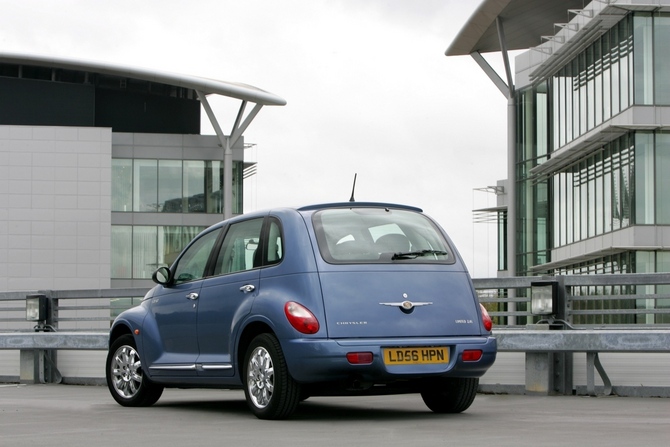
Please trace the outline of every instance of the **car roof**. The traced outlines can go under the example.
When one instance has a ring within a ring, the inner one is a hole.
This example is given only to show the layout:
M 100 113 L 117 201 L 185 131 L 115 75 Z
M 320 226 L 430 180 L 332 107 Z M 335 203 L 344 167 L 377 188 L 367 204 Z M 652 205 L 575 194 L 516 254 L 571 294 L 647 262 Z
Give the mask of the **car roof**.
M 341 202 L 317 204 L 305 206 L 296 209 L 299 211 L 312 211 L 333 208 L 358 208 L 369 207 L 384 208 L 403 209 L 418 212 L 423 212 L 421 208 L 406 205 L 378 202 L 353 202 Z

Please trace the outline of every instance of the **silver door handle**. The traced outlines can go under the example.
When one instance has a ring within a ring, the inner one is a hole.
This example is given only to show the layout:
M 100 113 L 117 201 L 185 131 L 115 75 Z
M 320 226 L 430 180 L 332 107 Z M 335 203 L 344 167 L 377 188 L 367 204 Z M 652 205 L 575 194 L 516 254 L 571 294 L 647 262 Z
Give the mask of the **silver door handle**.
M 253 292 L 255 290 L 255 286 L 250 284 L 248 284 L 241 287 L 240 286 L 240 291 L 247 293 Z
M 186 298 L 190 300 L 197 300 L 199 298 L 199 294 L 197 293 L 191 293 L 187 295 L 186 294 Z

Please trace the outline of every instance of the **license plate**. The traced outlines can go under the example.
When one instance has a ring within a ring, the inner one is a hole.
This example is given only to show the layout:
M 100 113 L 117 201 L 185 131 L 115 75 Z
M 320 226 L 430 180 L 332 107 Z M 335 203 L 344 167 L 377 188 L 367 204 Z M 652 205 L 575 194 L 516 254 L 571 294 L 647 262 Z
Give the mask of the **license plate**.
M 384 348 L 383 351 L 384 362 L 387 366 L 402 365 L 431 364 L 449 363 L 449 352 L 447 347 L 412 347 L 410 348 Z

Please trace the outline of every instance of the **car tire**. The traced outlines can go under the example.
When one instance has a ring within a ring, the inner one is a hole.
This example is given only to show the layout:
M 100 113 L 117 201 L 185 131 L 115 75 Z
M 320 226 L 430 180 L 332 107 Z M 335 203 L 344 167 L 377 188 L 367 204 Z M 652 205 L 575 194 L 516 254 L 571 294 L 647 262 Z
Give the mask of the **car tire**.
M 288 372 L 288 368 L 279 342 L 275 336 L 270 334 L 261 334 L 254 338 L 248 347 L 245 357 L 243 378 L 244 382 L 244 390 L 247 403 L 253 414 L 260 419 L 284 419 L 290 416 L 295 410 L 300 400 L 301 393 L 299 384 L 295 382 Z
M 151 406 L 159 399 L 162 394 L 164 387 L 150 381 L 143 373 L 140 356 L 136 349 L 135 341 L 132 335 L 127 334 L 118 338 L 111 344 L 106 361 L 106 381 L 113 398 L 122 406 L 131 407 Z
M 468 409 L 473 402 L 476 396 L 479 382 L 479 378 L 444 378 L 442 379 L 432 380 L 422 389 L 421 394 L 423 400 L 429 409 L 436 413 L 459 413 Z

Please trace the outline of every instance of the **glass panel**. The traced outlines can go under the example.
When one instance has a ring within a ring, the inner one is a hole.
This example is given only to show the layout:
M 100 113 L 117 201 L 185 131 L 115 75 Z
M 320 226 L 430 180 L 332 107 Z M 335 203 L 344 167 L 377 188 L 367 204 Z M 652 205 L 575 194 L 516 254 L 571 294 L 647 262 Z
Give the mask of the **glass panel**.
M 171 266 L 186 245 L 198 235 L 205 228 L 198 226 L 162 226 L 158 228 L 159 253 L 157 258 L 162 260 L 161 266 Z
M 595 212 L 594 218 L 595 222 L 595 234 L 598 235 L 603 234 L 604 211 L 603 182 L 603 169 L 602 152 L 596 154 L 595 159 L 595 194 L 593 197 Z
M 636 13 L 634 17 L 634 61 L 635 93 L 635 104 L 653 104 L 653 60 L 652 53 L 653 49 L 652 30 L 652 19 L 651 14 L 643 13 Z
M 613 230 L 612 221 L 612 167 L 611 150 L 608 148 L 605 152 L 604 166 L 603 187 L 604 222 L 604 232 L 607 233 Z
M 182 205 L 182 162 L 179 160 L 160 160 L 158 163 L 158 196 L 159 210 L 163 212 L 176 213 L 181 213 L 183 208 Z
M 404 262 L 429 263 L 433 262 L 450 263 L 455 261 L 447 242 L 430 220 L 418 213 L 404 210 L 373 208 L 354 208 L 350 209 L 329 209 L 314 213 L 313 220 L 320 252 L 325 261 L 332 263 L 354 263 L 358 262 L 379 263 Z
M 112 180 L 111 184 L 112 190 L 112 211 L 121 212 L 128 212 L 132 211 L 132 192 L 133 190 L 132 159 L 112 159 Z
M 630 34 L 629 21 L 625 18 L 619 22 L 618 26 L 619 30 L 619 36 L 621 39 L 620 66 L 621 93 L 620 98 L 622 111 L 629 107 L 630 101 L 632 78 L 632 61 L 630 61 L 630 55 L 632 48 L 632 35 Z
M 586 54 L 582 53 L 578 58 L 579 64 L 579 124 L 578 136 L 586 132 L 587 128 L 587 116 L 589 115 L 587 107 L 588 102 L 587 87 L 587 75 Z
M 585 70 L 586 68 L 586 89 L 587 95 L 585 113 L 586 113 L 587 125 L 586 129 L 589 130 L 595 126 L 595 62 L 594 58 L 595 54 L 595 47 L 592 45 L 587 48 L 586 53 Z
M 232 273 L 251 269 L 263 265 L 261 253 L 258 249 L 262 249 L 260 239 L 263 220 L 264 219 L 260 218 L 238 223 L 231 225 L 225 236 L 219 253 L 216 262 L 213 275 L 218 275 Z M 277 256 L 277 246 L 272 247 L 272 257 Z M 276 235 L 273 241 L 277 241 Z M 268 250 L 268 257 L 270 254 Z
M 266 265 L 275 264 L 280 262 L 283 258 L 283 242 L 281 230 L 279 222 L 272 219 L 270 223 L 268 234 L 268 240 L 267 247 L 268 245 L 266 260 Z
M 162 264 L 158 258 L 157 239 L 157 227 L 153 226 L 133 226 L 132 254 L 133 278 L 150 278 L 155 270 Z
M 566 179 L 564 183 L 563 187 L 565 191 L 566 213 L 566 227 L 567 231 L 566 236 L 566 244 L 574 243 L 574 227 L 575 225 L 573 212 L 574 208 L 573 199 L 574 192 L 573 191 L 573 172 L 568 172 L 565 177 Z
M 660 14 L 654 17 L 654 34 L 655 42 L 664 43 L 655 45 L 654 52 L 655 85 L 656 95 L 656 104 L 661 105 L 670 105 L 670 78 L 667 73 L 670 73 L 670 45 L 667 44 L 670 42 L 670 15 L 666 14 Z
M 594 43 L 594 101 L 595 99 L 594 106 L 595 126 L 600 125 L 603 121 L 603 83 L 601 41 L 599 40 Z
M 132 278 L 132 226 L 113 225 L 111 228 L 111 278 L 115 279 Z
M 618 27 L 614 26 L 610 31 L 610 40 L 612 48 L 611 59 L 611 82 L 612 116 L 617 115 L 621 110 L 620 99 L 621 93 L 619 60 L 620 56 L 620 43 L 618 40 Z
M 233 180 L 232 184 L 233 210 L 232 209 L 233 214 L 241 214 L 243 210 L 243 163 L 238 161 L 233 163 Z
M 221 227 L 203 235 L 192 244 L 180 259 L 174 270 L 175 283 L 177 284 L 203 278 L 206 274 L 205 269 L 216 240 L 221 232 Z
M 223 213 L 223 181 L 224 169 L 223 162 L 219 161 L 208 161 L 206 171 L 207 175 L 206 179 L 207 197 L 207 213 L 216 213 L 218 214 Z
M 605 35 L 601 40 L 602 44 L 603 60 L 602 59 L 603 73 L 602 75 L 603 79 L 603 120 L 607 120 L 611 118 L 612 114 L 611 105 L 612 97 L 611 84 L 611 47 L 608 35 Z
M 140 160 L 136 159 L 134 162 L 133 187 L 133 211 L 140 212 L 156 212 L 158 207 L 157 180 L 157 160 Z
M 646 132 L 637 132 L 635 136 L 635 224 L 654 224 L 654 167 L 653 144 L 653 134 Z
M 205 186 L 206 182 L 205 165 L 205 161 L 184 161 L 184 179 L 183 184 L 184 186 L 183 193 L 187 206 L 185 212 L 192 213 L 203 213 L 206 211 L 205 196 Z
M 670 191 L 670 177 L 667 172 L 670 172 L 670 134 L 656 134 L 656 190 L 662 192 Z M 670 200 L 661 194 L 656 204 L 656 224 L 670 224 Z

